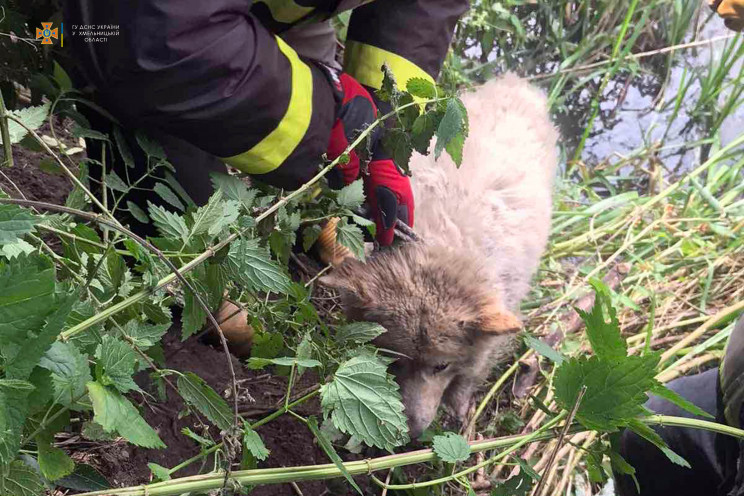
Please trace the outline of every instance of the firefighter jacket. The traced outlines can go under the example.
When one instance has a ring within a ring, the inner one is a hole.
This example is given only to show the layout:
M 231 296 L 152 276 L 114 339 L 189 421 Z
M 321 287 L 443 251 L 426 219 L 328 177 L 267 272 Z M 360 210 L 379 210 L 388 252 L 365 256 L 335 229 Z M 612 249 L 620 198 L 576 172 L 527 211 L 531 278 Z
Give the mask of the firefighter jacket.
M 378 89 L 382 80 L 381 64 L 387 63 L 402 86 L 410 77 L 437 78 L 458 18 L 467 8 L 468 0 L 261 0 L 253 3 L 247 0 L 66 0 L 65 22 L 92 25 L 118 25 L 119 34 L 103 43 L 87 43 L 81 38 L 71 39 L 83 82 L 95 89 L 95 98 L 122 121 L 137 127 L 157 129 L 187 141 L 248 174 L 279 175 L 282 187 L 297 186 L 313 175 L 327 146 L 331 127 L 335 121 L 336 104 L 327 77 L 313 62 L 304 60 L 280 38 L 283 31 L 299 24 L 324 20 L 344 9 L 353 8 L 345 48 L 344 70 L 365 85 Z

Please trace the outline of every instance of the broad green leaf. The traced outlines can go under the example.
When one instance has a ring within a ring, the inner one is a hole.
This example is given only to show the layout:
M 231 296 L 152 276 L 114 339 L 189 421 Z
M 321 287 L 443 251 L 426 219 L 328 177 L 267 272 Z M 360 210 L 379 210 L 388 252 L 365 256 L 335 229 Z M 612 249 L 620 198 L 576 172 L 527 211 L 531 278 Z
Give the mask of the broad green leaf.
M 383 136 L 382 141 L 382 145 L 387 152 L 391 155 L 396 165 L 407 172 L 409 169 L 409 164 L 413 149 L 413 145 L 410 136 L 406 132 L 399 129 L 393 129 L 386 132 Z
M 464 437 L 453 432 L 447 432 L 442 435 L 434 436 L 433 441 L 433 449 L 436 455 L 443 461 L 450 463 L 467 460 L 470 455 L 470 447 L 467 441 Z
M 590 358 L 583 357 L 566 360 L 557 370 L 554 381 L 556 399 L 562 408 L 570 410 L 573 406 L 583 384 L 587 387 L 576 416 L 577 420 L 588 428 L 598 430 L 613 430 L 628 423 L 632 419 L 649 412 L 642 406 L 647 399 L 647 392 L 653 389 L 657 383 L 654 377 L 659 358 L 657 352 L 643 356 L 630 356 L 620 361 L 601 359 L 595 356 Z
M 284 269 L 271 260 L 266 249 L 259 247 L 256 240 L 241 239 L 231 244 L 226 262 L 228 273 L 237 283 L 252 291 L 270 291 L 285 294 L 290 290 L 291 281 Z
M 98 131 L 80 125 L 76 123 L 71 130 L 71 134 L 73 138 L 81 138 L 98 140 L 103 141 L 110 141 L 107 135 Z
M 96 491 L 110 489 L 112 485 L 98 471 L 89 465 L 79 463 L 72 474 L 54 482 L 58 486 L 79 491 Z
M 127 167 L 132 168 L 135 166 L 134 158 L 127 142 L 119 126 L 114 126 L 113 132 L 114 140 L 116 144 L 118 150 L 124 162 Z
M 164 179 L 167 184 L 179 197 L 186 205 L 187 209 L 192 209 L 197 207 L 193 200 L 183 187 L 179 184 L 172 171 L 168 170 L 164 174 Z
M 52 380 L 54 387 L 54 392 L 55 401 L 64 406 L 71 406 L 85 394 L 86 383 L 91 380 L 90 370 L 86 356 L 72 343 L 58 341 L 53 344 L 40 361 L 39 365 L 52 373 Z
M 125 334 L 141 349 L 145 350 L 160 342 L 162 337 L 170 327 L 170 323 L 155 325 L 140 321 L 136 319 L 132 319 L 125 324 L 123 328 Z
M 189 230 L 182 216 L 170 212 L 159 206 L 154 205 L 148 201 L 148 209 L 150 217 L 155 225 L 163 236 L 182 240 L 183 242 L 187 241 Z
M 326 436 L 325 434 L 318 426 L 317 420 L 315 416 L 310 416 L 308 420 L 307 424 L 313 434 L 318 441 L 318 443 L 323 450 L 341 472 L 349 483 L 360 495 L 364 494 L 352 477 L 344 465 L 342 460 L 335 450 L 330 440 Z
M 162 466 L 155 463 L 148 463 L 147 465 L 150 469 L 152 473 L 156 480 L 161 481 L 166 481 L 171 479 L 171 477 L 168 469 Z
M 102 343 L 96 349 L 95 356 L 98 360 L 98 365 L 102 366 L 103 372 L 101 380 L 104 385 L 112 385 L 123 393 L 133 390 L 139 390 L 139 388 L 132 378 L 137 360 L 137 355 L 130 345 L 119 339 L 110 335 L 105 335 L 102 339 Z
M 13 379 L 0 379 L 0 390 L 28 391 L 29 392 L 34 390 L 35 386 L 31 383 L 27 381 L 23 380 Z
M 208 448 L 213 446 L 216 444 L 213 440 L 197 434 L 187 427 L 180 429 L 183 434 L 196 442 L 203 448 Z
M 184 293 L 184 306 L 182 314 L 182 340 L 185 340 L 196 333 L 203 328 L 207 321 L 207 313 L 191 290 L 185 288 Z M 197 290 L 200 290 L 200 286 L 192 278 L 191 282 Z
M 289 357 L 267 358 L 253 357 L 248 359 L 247 364 L 250 369 L 255 370 L 261 369 L 269 365 L 290 366 L 295 365 L 299 367 L 309 368 L 313 368 L 321 366 L 321 363 L 317 360 L 309 358 Z
M 297 347 L 296 354 L 296 359 L 301 360 L 312 359 L 312 339 L 309 332 L 303 336 L 303 338 L 300 343 Z M 297 377 L 299 378 L 305 372 L 306 367 L 298 363 L 297 370 Z M 320 362 L 317 363 L 320 365 Z
M 24 235 L 32 232 L 37 221 L 35 216 L 29 211 L 16 205 L 6 204 L 0 206 L 0 245 L 10 244 L 17 241 Z
M 222 191 L 218 191 L 210 197 L 207 204 L 197 209 L 193 214 L 193 223 L 191 229 L 191 235 L 200 235 L 208 232 L 211 235 L 215 235 L 221 231 L 224 226 L 223 222 L 225 217 L 224 213 L 225 205 L 222 199 Z
M 129 188 L 125 182 L 112 170 L 107 172 L 106 177 L 106 183 L 112 190 L 117 191 L 124 193 L 128 192 Z
M 336 333 L 336 340 L 341 344 L 351 344 L 349 343 L 361 344 L 366 343 L 371 341 L 383 333 L 387 332 L 385 328 L 379 324 L 371 322 L 354 322 L 341 326 Z
M 379 358 L 368 353 L 364 353 L 341 364 L 331 381 L 321 387 L 321 405 L 326 419 L 330 416 L 336 426 L 342 431 L 357 437 L 367 444 L 390 450 L 409 441 L 407 422 L 398 386 L 391 375 L 387 373 L 387 367 Z
M 238 177 L 229 174 L 212 172 L 210 176 L 214 188 L 221 191 L 225 198 L 240 202 L 245 210 L 250 210 L 256 198 L 257 190 L 253 189 L 249 189 L 246 183 Z
M 347 208 L 351 210 L 354 210 L 360 207 L 364 202 L 365 198 L 362 179 L 358 179 L 340 190 L 337 194 L 336 200 L 339 206 L 343 208 Z
M 351 217 L 354 222 L 358 225 L 367 229 L 372 236 L 376 236 L 376 223 L 364 217 L 352 213 Z
M 187 371 L 184 375 L 179 375 L 177 383 L 179 392 L 185 401 L 191 406 L 207 417 L 210 421 L 223 430 L 228 430 L 232 426 L 233 420 L 233 415 L 231 410 L 226 401 L 216 392 L 202 379 L 195 374 Z
M 24 388 L 12 387 L 0 387 L 0 467 L 7 464 L 13 460 L 21 446 L 21 437 L 28 410 L 28 399 L 30 391 Z M 0 469 L 0 478 L 2 473 Z
M 586 325 L 586 333 L 596 357 L 604 359 L 621 359 L 627 356 L 627 345 L 621 334 L 615 310 L 612 305 L 609 292 L 600 281 L 592 281 L 595 291 L 595 301 L 591 312 L 585 312 L 577 308 L 576 310 L 584 321 Z M 603 306 L 607 311 L 607 316 L 604 315 Z
M 145 224 L 149 223 L 149 219 L 147 215 L 136 203 L 127 200 L 126 204 L 128 210 L 133 217 L 138 221 Z
M 133 444 L 147 448 L 165 448 L 165 444 L 160 439 L 157 434 L 143 419 L 136 408 L 130 401 L 115 390 L 94 381 L 87 383 L 88 393 L 93 405 L 94 415 L 94 421 L 100 424 L 106 432 L 116 432 Z
M 166 185 L 163 183 L 159 182 L 155 184 L 153 189 L 155 193 L 159 195 L 162 199 L 172 206 L 176 208 L 181 211 L 186 210 L 183 204 L 173 191 Z
M 0 254 L 7 258 L 9 260 L 22 255 L 29 255 L 36 250 L 33 246 L 24 240 L 19 238 L 14 242 L 8 244 L 4 244 L 0 250 Z
M 348 223 L 345 218 L 337 225 L 336 232 L 338 243 L 349 248 L 356 258 L 362 261 L 365 261 L 364 243 L 364 236 L 361 230 L 358 226 Z
M 44 483 L 39 474 L 31 467 L 18 459 L 9 464 L 5 470 L 0 470 L 0 496 L 41 496 L 46 494 Z
M 427 155 L 431 141 L 437 128 L 436 116 L 430 112 L 418 116 L 413 123 L 411 131 L 411 144 L 416 151 L 423 155 Z
M 540 339 L 525 333 L 523 339 L 526 345 L 531 348 L 537 353 L 542 356 L 549 359 L 557 365 L 561 365 L 565 361 L 565 356 Z
M 463 111 L 464 107 L 455 100 L 457 99 L 453 98 L 447 101 L 446 111 L 439 124 L 436 133 L 437 140 L 435 146 L 435 158 L 439 158 L 440 154 L 444 150 L 446 145 L 460 133 L 464 127 L 465 115 Z
M 491 492 L 491 496 L 527 496 L 531 491 L 533 487 L 533 481 L 531 477 L 523 471 L 520 471 L 520 473 L 497 485 Z
M 306 252 L 314 245 L 318 238 L 322 230 L 321 226 L 317 224 L 313 224 L 303 230 L 303 250 Z
M 415 77 L 408 80 L 406 84 L 406 90 L 412 95 L 416 97 L 428 99 L 435 98 L 437 95 L 436 85 L 430 81 L 423 78 Z
M 86 439 L 96 441 L 112 441 L 116 439 L 117 435 L 111 433 L 107 433 L 100 424 L 92 421 L 87 421 L 83 423 L 81 431 L 82 436 Z
M 72 81 L 66 71 L 61 67 L 57 61 L 54 61 L 52 74 L 55 81 L 59 86 L 61 90 L 66 91 L 71 90 L 73 87 Z
M 269 456 L 270 452 L 266 447 L 258 433 L 254 431 L 248 423 L 244 423 L 243 447 L 251 453 L 257 460 L 264 460 Z
M 376 96 L 382 101 L 391 103 L 393 107 L 396 107 L 401 93 L 398 89 L 395 77 L 389 66 L 386 63 L 382 65 L 381 70 L 383 73 L 383 78 L 380 89 L 376 90 Z
M 141 131 L 137 131 L 135 134 L 136 141 L 144 152 L 150 157 L 161 159 L 165 159 L 166 155 L 163 149 L 160 144 L 153 140 L 148 136 Z
M 463 153 L 465 138 L 464 134 L 460 132 L 447 143 L 445 150 L 450 156 L 453 161 L 458 168 L 462 165 L 463 157 Z
M 55 447 L 51 444 L 52 439 L 51 435 L 41 435 L 37 438 L 38 454 L 38 462 L 42 473 L 46 479 L 53 481 L 69 475 L 74 471 L 75 465 L 73 461 L 64 451 L 59 448 Z
M 628 422 L 628 427 L 635 433 L 653 444 L 663 452 L 672 463 L 688 468 L 691 468 L 690 464 L 682 457 L 669 448 L 661 436 L 652 428 L 636 419 L 633 419 Z
M 658 384 L 651 389 L 651 393 L 656 395 L 697 416 L 712 419 L 716 417 L 706 412 L 674 391 L 661 384 Z
M 8 113 L 22 122 L 28 128 L 35 131 L 44 123 L 49 113 L 50 103 L 46 103 L 39 106 L 28 107 L 23 109 L 10 111 Z M 17 122 L 9 119 L 8 121 L 9 135 L 11 144 L 19 143 L 28 133 L 26 129 Z M 0 134 L 0 143 L 2 143 L 2 137 Z
M 55 286 L 55 272 L 54 267 L 49 259 L 38 255 L 32 256 L 20 256 L 6 262 L 0 261 L 0 344 L 13 343 L 23 344 L 30 330 L 36 333 L 42 326 L 47 313 L 52 310 L 54 299 L 53 294 Z

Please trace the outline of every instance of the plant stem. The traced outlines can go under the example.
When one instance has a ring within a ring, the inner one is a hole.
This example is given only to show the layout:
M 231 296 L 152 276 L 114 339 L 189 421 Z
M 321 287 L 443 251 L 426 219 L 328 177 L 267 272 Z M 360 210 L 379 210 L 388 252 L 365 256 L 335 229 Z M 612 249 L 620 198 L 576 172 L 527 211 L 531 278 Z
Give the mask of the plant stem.
M 3 166 L 13 167 L 14 163 L 13 161 L 12 148 L 9 132 L 9 124 L 7 111 L 1 91 L 0 92 L 0 129 L 4 150 L 5 162 Z

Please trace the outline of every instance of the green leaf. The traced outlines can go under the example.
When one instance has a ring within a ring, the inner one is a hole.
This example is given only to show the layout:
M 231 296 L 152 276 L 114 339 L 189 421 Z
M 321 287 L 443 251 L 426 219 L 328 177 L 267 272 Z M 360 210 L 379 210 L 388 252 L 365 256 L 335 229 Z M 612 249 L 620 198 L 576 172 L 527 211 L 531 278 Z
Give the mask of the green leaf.
M 349 483 L 360 495 L 364 495 L 364 494 L 354 480 L 344 465 L 342 460 L 333 447 L 332 443 L 321 429 L 319 429 L 316 417 L 310 415 L 307 424 L 311 431 L 318 441 L 318 443 L 326 454 L 341 472 Z
M 443 435 L 434 436 L 433 441 L 433 450 L 441 460 L 450 463 L 467 460 L 470 455 L 470 447 L 467 441 L 464 437 L 453 432 L 448 432 Z
M 71 134 L 73 138 L 81 138 L 97 140 L 102 141 L 110 141 L 107 135 L 96 130 L 81 126 L 79 124 L 75 124 L 71 130 Z
M 95 356 L 98 360 L 98 364 L 103 368 L 103 374 L 101 380 L 104 385 L 112 385 L 123 393 L 133 390 L 139 390 L 139 388 L 132 378 L 137 360 L 137 356 L 135 352 L 128 344 L 121 340 L 109 335 L 105 335 L 102 339 L 102 343 L 96 349 Z
M 72 343 L 58 341 L 53 344 L 40 361 L 39 366 L 51 372 L 55 395 L 55 401 L 64 406 L 72 406 L 81 397 L 85 394 L 86 383 L 91 380 L 90 370 L 86 356 Z
M 66 91 L 71 90 L 73 87 L 72 82 L 69 76 L 65 70 L 61 67 L 57 61 L 54 61 L 53 66 L 53 71 L 52 75 L 55 81 L 59 86 L 61 90 Z
M 37 438 L 38 454 L 38 462 L 42 473 L 46 479 L 53 481 L 69 475 L 74 471 L 75 465 L 73 461 L 64 451 L 59 448 L 55 447 L 51 444 L 52 439 L 51 435 L 41 435 Z
M 318 367 L 322 365 L 318 360 L 308 358 L 290 357 L 267 358 L 257 357 L 253 357 L 248 359 L 247 363 L 249 368 L 253 370 L 259 370 L 269 365 L 290 366 L 295 365 L 299 367 L 310 368 Z
M 376 223 L 364 217 L 359 216 L 355 214 L 352 214 L 351 217 L 354 222 L 358 225 L 367 229 L 372 236 L 376 236 Z
M 523 339 L 526 345 L 531 348 L 537 353 L 542 356 L 549 359 L 557 365 L 561 365 L 565 360 L 565 356 L 540 339 L 525 333 Z
M 453 161 L 458 168 L 462 165 L 463 156 L 463 152 L 465 137 L 463 133 L 459 133 L 449 141 L 445 147 L 445 149 L 450 156 Z
M 17 239 L 15 242 L 3 245 L 0 250 L 0 254 L 7 258 L 9 260 L 18 257 L 22 255 L 29 255 L 37 249 L 22 239 Z
M 251 453 L 257 460 L 264 460 L 269 456 L 270 452 L 266 447 L 258 433 L 255 432 L 248 423 L 244 423 L 243 447 Z
M 463 111 L 464 107 L 458 103 L 457 99 L 451 98 L 447 103 L 445 114 L 440 122 L 436 132 L 437 139 L 435 146 L 435 158 L 439 158 L 440 154 L 444 150 L 446 145 L 462 131 L 464 126 L 465 115 Z
M 225 226 L 225 204 L 222 200 L 222 191 L 218 191 L 210 197 L 206 205 L 199 207 L 193 215 L 193 223 L 191 229 L 191 235 L 199 235 L 207 233 L 213 236 L 219 233 Z
M 497 485 L 491 492 L 491 496 L 527 496 L 531 492 L 533 485 L 533 480 L 528 474 L 521 470 L 520 473 Z
M 187 371 L 184 375 L 179 375 L 177 383 L 179 392 L 187 403 L 194 408 L 207 417 L 210 421 L 223 430 L 228 430 L 232 426 L 233 420 L 233 415 L 231 410 L 226 401 L 218 394 L 202 379 L 195 374 Z
M 144 224 L 149 223 L 149 219 L 147 215 L 137 204 L 127 200 L 126 204 L 128 210 L 133 217 L 138 221 Z
M 347 208 L 351 210 L 354 210 L 360 207 L 364 202 L 365 198 L 362 179 L 358 179 L 340 190 L 337 194 L 336 200 L 339 206 L 343 208 Z
M 173 191 L 167 186 L 163 183 L 159 182 L 155 184 L 153 189 L 162 199 L 172 206 L 176 208 L 181 211 L 186 210 L 183 204 Z
M 171 477 L 168 469 L 155 463 L 148 463 L 147 465 L 150 469 L 155 479 L 159 481 L 166 481 L 171 479 Z
M 237 283 L 250 290 L 257 291 L 270 291 L 285 294 L 289 292 L 291 281 L 285 270 L 272 261 L 266 249 L 259 247 L 256 240 L 241 239 L 231 244 L 226 262 L 228 273 Z
M 652 428 L 636 419 L 633 419 L 628 422 L 628 427 L 635 433 L 653 444 L 663 452 L 672 463 L 688 468 L 691 468 L 690 464 L 682 457 L 669 448 L 661 436 Z
M 166 154 L 160 144 L 148 137 L 147 135 L 140 131 L 137 131 L 135 134 L 136 141 L 144 152 L 150 157 L 162 159 L 164 160 L 166 158 Z
M 596 356 L 603 359 L 621 359 L 627 356 L 627 345 L 621 334 L 615 310 L 612 305 L 609 290 L 600 282 L 595 280 L 591 282 L 595 290 L 595 300 L 592 310 L 588 313 L 577 308 L 576 310 L 585 323 L 587 336 Z M 603 307 L 607 309 L 607 318 L 604 314 Z
M 428 99 L 435 98 L 437 94 L 436 86 L 430 81 L 423 78 L 415 77 L 408 80 L 406 84 L 406 90 L 412 95 L 416 97 Z
M 250 210 L 256 198 L 257 190 L 248 188 L 247 184 L 237 176 L 222 173 L 212 172 L 210 176 L 214 188 L 221 191 L 225 198 L 240 202 L 245 210 Z
M 337 225 L 336 232 L 338 243 L 349 248 L 356 258 L 362 261 L 365 261 L 364 243 L 364 234 L 358 226 L 348 223 L 346 219 L 344 219 Z
M 28 336 L 29 331 L 37 332 L 42 326 L 47 313 L 53 308 L 54 299 L 53 294 L 55 287 L 55 269 L 48 257 L 37 256 L 19 256 L 7 262 L 0 261 L 0 344 L 14 343 L 23 344 Z
M 312 358 L 312 339 L 310 334 L 308 331 L 303 337 L 300 343 L 297 347 L 296 353 L 296 357 L 298 360 L 306 360 Z M 297 378 L 301 377 L 307 367 L 304 366 L 298 363 L 297 370 Z M 321 366 L 320 362 L 318 362 L 318 366 Z
M 179 215 L 165 210 L 163 207 L 157 206 L 148 201 L 148 209 L 150 217 L 161 234 L 165 237 L 180 239 L 184 242 L 188 239 L 189 230 L 183 218 Z
M 114 126 L 113 133 L 115 142 L 118 150 L 125 164 L 129 168 L 133 168 L 135 164 L 134 158 L 126 140 L 121 130 L 118 126 Z
M 203 328 L 207 321 L 207 314 L 197 298 L 190 289 L 184 289 L 184 306 L 182 314 L 182 340 L 185 340 L 196 333 Z M 194 279 L 190 280 L 198 291 L 200 287 Z
M 396 165 L 400 167 L 407 172 L 409 171 L 409 164 L 413 151 L 413 145 L 409 136 L 406 132 L 399 129 L 391 129 L 386 132 L 382 139 L 382 146 L 392 157 Z
M 79 491 L 94 491 L 110 489 L 112 485 L 98 471 L 89 465 L 83 464 L 77 464 L 74 471 L 71 475 L 55 481 L 56 485 L 62 487 Z
M 164 179 L 167 184 L 180 198 L 186 205 L 188 209 L 192 209 L 197 207 L 195 203 L 183 187 L 179 184 L 177 180 L 171 171 L 167 170 L 164 174 Z
M 376 90 L 376 96 L 382 101 L 391 103 L 393 107 L 397 107 L 398 99 L 401 93 L 398 89 L 396 81 L 393 73 L 386 63 L 381 67 L 381 71 L 383 74 L 383 78 L 380 89 Z
M 377 357 L 368 353 L 364 353 L 341 364 L 331 381 L 321 387 L 321 405 L 326 419 L 330 416 L 336 426 L 342 431 L 357 437 L 367 444 L 390 450 L 409 441 L 407 425 L 398 385 L 387 371 L 386 365 Z
M 427 155 L 431 141 L 437 128 L 437 122 L 434 113 L 430 112 L 418 116 L 414 121 L 411 131 L 411 144 L 416 151 L 423 155 Z
M 6 470 L 0 470 L 0 496 L 41 496 L 45 494 L 45 485 L 39 474 L 31 467 L 18 459 L 9 464 Z
M 303 250 L 306 252 L 312 247 L 317 240 L 322 230 L 321 226 L 317 224 L 313 224 L 303 230 Z
M 336 340 L 342 345 L 347 345 L 351 343 L 359 344 L 363 344 L 371 341 L 383 333 L 387 332 L 385 328 L 379 324 L 371 322 L 354 322 L 341 326 L 336 333 Z
M 556 399 L 562 408 L 569 410 L 573 407 L 580 389 L 585 384 L 587 388 L 575 418 L 586 427 L 597 430 L 613 430 L 618 427 L 625 426 L 631 420 L 648 412 L 643 406 L 647 398 L 646 392 L 652 390 L 657 383 L 654 377 L 659 360 L 659 355 L 655 353 L 642 356 L 630 356 L 620 361 L 604 360 L 596 356 L 589 358 L 573 358 L 566 361 L 558 368 L 554 381 Z
M 106 432 L 116 432 L 133 444 L 147 448 L 165 448 L 165 444 L 160 439 L 157 434 L 143 419 L 135 406 L 118 392 L 96 382 L 88 382 L 87 387 L 89 395 L 93 405 L 94 415 L 94 421 L 100 424 Z
M 24 387 L 20 387 L 14 386 L 0 387 L 0 467 L 7 464 L 13 460 L 21 446 L 21 439 L 23 432 L 23 428 L 28 411 L 28 399 L 30 391 Z M 2 473 L 0 469 L 0 478 Z
M 29 382 L 24 380 L 12 379 L 0 379 L 0 390 L 28 391 L 29 392 L 34 390 L 35 386 Z
M 145 350 L 160 342 L 162 337 L 170 327 L 170 323 L 155 325 L 143 322 L 136 319 L 132 319 L 125 324 L 123 328 L 124 332 L 133 342 L 137 346 L 141 349 Z
M 5 204 L 0 206 L 0 245 L 3 245 L 15 242 L 24 235 L 33 231 L 34 226 L 37 222 L 37 218 L 29 211 L 16 205 Z
M 714 419 L 715 417 L 694 404 L 667 387 L 661 384 L 656 384 L 651 390 L 652 393 L 699 417 Z
M 35 131 L 44 123 L 49 113 L 50 103 L 46 103 L 39 106 L 27 107 L 23 109 L 10 111 L 8 113 L 22 122 L 28 128 Z M 19 143 L 28 133 L 25 128 L 15 121 L 8 119 L 9 136 L 11 144 Z M 2 143 L 2 136 L 0 136 L 0 143 Z

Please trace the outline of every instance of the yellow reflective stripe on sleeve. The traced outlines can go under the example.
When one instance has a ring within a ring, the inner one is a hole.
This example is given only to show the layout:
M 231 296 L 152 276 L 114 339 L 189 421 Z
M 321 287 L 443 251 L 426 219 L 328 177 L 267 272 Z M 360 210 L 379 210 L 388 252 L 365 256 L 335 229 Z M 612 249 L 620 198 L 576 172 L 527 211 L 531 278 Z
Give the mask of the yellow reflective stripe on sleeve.
M 295 149 L 303 138 L 309 126 L 312 111 L 313 83 L 311 70 L 305 63 L 301 61 L 296 52 L 280 38 L 276 37 L 277 43 L 281 51 L 289 60 L 291 67 L 291 94 L 286 113 L 273 131 L 248 151 L 235 156 L 221 159 L 227 164 L 249 174 L 262 174 L 267 173 L 279 167 Z
M 265 3 L 269 9 L 273 19 L 281 23 L 287 24 L 291 24 L 306 16 L 308 14 L 316 9 L 313 7 L 307 7 L 299 5 L 292 0 L 259 0 L 255 3 Z
M 393 73 L 399 87 L 404 89 L 409 79 L 419 77 L 434 83 L 434 79 L 422 69 L 412 62 L 397 54 L 374 46 L 351 40 L 347 40 L 345 51 L 344 70 L 364 85 L 377 89 L 381 87 L 383 76 L 381 66 L 386 63 Z

